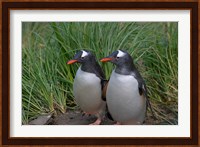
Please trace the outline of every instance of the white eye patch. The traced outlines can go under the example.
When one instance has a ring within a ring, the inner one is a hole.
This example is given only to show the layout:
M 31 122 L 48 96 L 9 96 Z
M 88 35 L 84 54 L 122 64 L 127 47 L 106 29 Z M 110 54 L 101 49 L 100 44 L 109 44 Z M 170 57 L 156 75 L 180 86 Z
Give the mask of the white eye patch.
M 88 55 L 88 53 L 86 51 L 82 50 L 82 54 L 81 57 L 84 57 Z
M 118 52 L 117 57 L 121 57 L 125 55 L 125 53 L 120 50 L 118 50 Z

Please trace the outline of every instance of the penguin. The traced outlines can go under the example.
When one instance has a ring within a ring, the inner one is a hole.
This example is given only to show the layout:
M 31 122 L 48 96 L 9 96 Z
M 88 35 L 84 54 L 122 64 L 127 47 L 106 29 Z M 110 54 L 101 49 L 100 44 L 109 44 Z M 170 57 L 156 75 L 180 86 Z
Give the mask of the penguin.
M 73 85 L 73 92 L 75 100 L 82 110 L 87 114 L 93 114 L 97 116 L 97 120 L 93 123 L 90 125 L 99 125 L 104 117 L 105 115 L 106 106 L 105 95 L 106 94 L 101 91 L 107 91 L 104 89 L 104 85 L 106 85 L 107 79 L 106 81 L 105 76 L 100 66 L 96 60 L 95 56 L 89 51 L 85 50 L 80 50 L 75 55 L 73 59 L 67 62 L 67 64 L 80 63 L 81 65 L 77 70 Z
M 104 62 L 110 62 L 116 65 L 116 67 L 112 72 L 108 85 L 107 89 L 106 98 L 108 109 L 109 112 L 114 120 L 117 121 L 117 124 L 126 125 L 140 125 L 144 122 L 147 109 L 147 106 L 149 106 L 153 115 L 154 116 L 149 100 L 147 97 L 147 89 L 144 81 L 142 77 L 134 65 L 132 57 L 130 56 L 128 52 L 122 50 L 119 50 L 115 51 L 107 57 L 104 58 L 99 61 Z

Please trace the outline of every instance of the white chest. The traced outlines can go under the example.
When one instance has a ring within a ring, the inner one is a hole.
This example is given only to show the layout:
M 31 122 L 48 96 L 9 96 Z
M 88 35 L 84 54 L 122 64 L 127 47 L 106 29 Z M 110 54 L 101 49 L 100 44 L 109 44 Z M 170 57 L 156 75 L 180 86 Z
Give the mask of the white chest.
M 75 98 L 76 101 L 85 112 L 89 112 L 98 110 L 102 102 L 101 95 L 101 83 L 99 78 L 94 74 L 82 71 L 81 68 L 79 68 L 76 74 L 76 76 L 74 80 L 73 90 Z
M 119 93 L 126 95 L 133 95 L 131 94 L 137 95 L 138 91 L 138 81 L 133 77 L 135 76 L 129 75 L 122 75 L 117 73 L 113 71 L 109 82 L 110 84 L 109 83 L 109 88 L 113 89 L 113 90 L 119 91 Z M 122 92 L 123 90 L 123 94 Z M 117 89 L 118 87 L 118 90 Z
M 86 72 L 81 70 L 81 68 L 80 66 L 76 74 L 74 82 L 78 84 L 80 86 L 85 86 L 89 85 L 87 86 L 92 85 L 97 85 L 97 83 L 100 83 L 100 80 L 95 74 Z
M 129 121 L 134 121 L 139 122 L 143 120 L 144 118 L 146 107 L 146 102 L 144 98 L 139 94 L 138 87 L 138 81 L 133 77 L 135 76 L 127 75 L 122 75 L 118 74 L 113 71 L 110 79 L 108 87 L 106 96 L 107 98 L 107 102 L 109 110 L 114 119 L 120 122 L 124 122 L 125 123 Z

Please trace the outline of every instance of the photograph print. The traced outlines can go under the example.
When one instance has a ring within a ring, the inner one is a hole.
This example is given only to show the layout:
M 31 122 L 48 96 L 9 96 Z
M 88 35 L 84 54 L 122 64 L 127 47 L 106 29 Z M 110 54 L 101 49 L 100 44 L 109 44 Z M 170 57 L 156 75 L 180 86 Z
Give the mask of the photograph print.
M 178 125 L 178 22 L 22 22 L 22 121 L 22 125 Z

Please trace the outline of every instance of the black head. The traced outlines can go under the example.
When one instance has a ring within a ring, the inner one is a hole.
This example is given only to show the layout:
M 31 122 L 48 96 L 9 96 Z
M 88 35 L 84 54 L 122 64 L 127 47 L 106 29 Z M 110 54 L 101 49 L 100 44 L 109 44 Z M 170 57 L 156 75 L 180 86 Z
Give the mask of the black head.
M 108 62 L 108 61 L 113 63 L 118 66 L 123 66 L 121 65 L 130 64 L 128 63 L 133 62 L 132 59 L 132 58 L 128 53 L 128 52 L 121 50 L 116 50 L 118 51 L 114 51 L 113 53 L 106 57 L 102 59 L 101 58 L 101 62 Z
M 78 51 L 75 55 L 73 59 L 67 62 L 67 64 L 72 64 L 77 62 L 82 64 L 88 62 L 95 62 L 96 60 L 94 55 L 89 51 L 85 50 L 80 50 L 82 51 Z
M 82 50 L 75 54 L 75 55 L 73 59 L 67 62 L 67 64 L 80 63 L 81 63 L 81 70 L 87 72 L 96 74 L 96 76 L 103 80 L 105 79 L 105 76 L 100 66 L 96 60 L 95 56 L 89 51 L 85 50 Z
M 116 72 L 120 74 L 127 75 L 128 75 L 132 73 L 135 69 L 135 66 L 134 66 L 132 57 L 130 56 L 128 52 L 121 50 L 116 50 L 118 51 L 114 51 L 113 53 L 106 57 L 102 59 L 101 58 L 101 62 L 109 62 L 107 61 L 111 62 L 116 65 L 115 73 Z

